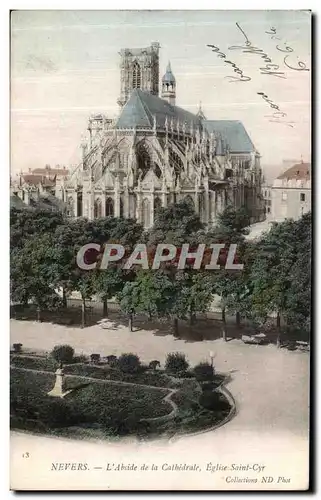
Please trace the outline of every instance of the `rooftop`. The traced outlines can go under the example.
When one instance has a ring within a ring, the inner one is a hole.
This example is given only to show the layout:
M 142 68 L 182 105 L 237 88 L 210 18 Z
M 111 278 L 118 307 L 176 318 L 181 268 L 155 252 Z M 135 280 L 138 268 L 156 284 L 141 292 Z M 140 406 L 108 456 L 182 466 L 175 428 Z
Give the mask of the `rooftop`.
M 256 151 L 255 147 L 250 138 L 242 122 L 235 120 L 204 120 L 203 124 L 210 133 L 212 132 L 223 139 L 224 143 L 228 145 L 230 152 L 234 154 L 239 153 L 250 153 Z
M 279 179 L 289 179 L 287 180 L 294 179 L 298 180 L 303 179 L 310 179 L 310 174 L 311 164 L 302 162 L 301 163 L 297 163 L 288 169 L 283 173 L 276 178 Z
M 119 117 L 116 123 L 116 128 L 124 129 L 127 128 L 153 128 L 155 116 L 156 122 L 156 127 L 164 129 L 167 116 L 169 128 L 171 119 L 174 121 L 175 128 L 178 119 L 181 127 L 185 121 L 187 127 L 186 131 L 189 132 L 189 128 L 192 122 L 194 129 L 202 127 L 198 117 L 192 113 L 181 108 L 170 104 L 165 100 L 139 89 L 134 89 L 129 99 L 123 108 Z

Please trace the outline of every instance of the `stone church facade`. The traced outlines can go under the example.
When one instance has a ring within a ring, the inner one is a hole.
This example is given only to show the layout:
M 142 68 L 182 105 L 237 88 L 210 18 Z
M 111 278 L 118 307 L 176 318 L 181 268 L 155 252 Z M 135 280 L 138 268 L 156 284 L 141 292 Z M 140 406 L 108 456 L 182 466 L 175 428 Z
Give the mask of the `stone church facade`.
M 225 120 L 207 120 L 201 108 L 196 115 L 175 105 L 176 95 L 176 80 L 169 63 L 162 79 L 159 97 L 159 43 L 152 43 L 150 47 L 139 49 L 121 49 L 120 77 L 121 82 L 119 100 L 120 112 L 116 120 L 112 120 L 101 114 L 91 116 L 88 123 L 87 138 L 82 145 L 82 161 L 74 170 L 55 179 L 54 196 L 66 205 L 69 216 L 93 218 L 110 215 L 135 218 L 147 228 L 152 226 L 158 208 L 185 199 L 192 205 L 204 223 L 209 227 L 215 222 L 217 215 L 229 204 L 236 208 L 244 206 L 248 208 L 253 223 L 264 218 L 264 209 L 261 191 L 262 174 L 260 166 L 260 157 L 241 122 Z M 20 181 L 20 190 L 24 189 Z

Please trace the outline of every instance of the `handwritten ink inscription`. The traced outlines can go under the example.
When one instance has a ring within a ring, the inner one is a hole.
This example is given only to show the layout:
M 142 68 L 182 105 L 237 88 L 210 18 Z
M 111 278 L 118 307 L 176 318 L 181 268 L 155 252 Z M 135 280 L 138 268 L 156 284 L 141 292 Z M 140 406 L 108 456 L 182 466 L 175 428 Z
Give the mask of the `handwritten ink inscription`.
M 280 107 L 276 104 L 263 92 L 257 92 L 257 94 L 261 96 L 265 102 L 267 102 L 271 108 L 277 110 L 275 111 L 274 111 L 272 115 L 266 115 L 267 118 L 272 118 L 272 119 L 268 121 L 278 123 L 283 123 L 292 128 L 293 128 L 293 123 L 295 122 L 285 122 L 280 119 L 283 118 L 287 116 L 286 112 L 281 111 Z
M 243 71 L 234 63 L 231 61 L 226 59 L 226 54 L 220 51 L 219 47 L 209 44 L 207 46 L 211 48 L 213 52 L 217 53 L 217 56 L 222 59 L 224 59 L 224 63 L 228 64 L 232 66 L 235 73 L 236 73 L 240 76 L 239 77 L 233 76 L 227 76 L 223 78 L 229 78 L 231 83 L 232 82 L 244 82 L 249 81 L 252 79 L 248 76 L 244 75 Z
M 243 28 L 236 21 L 236 26 L 243 36 L 245 40 L 244 44 L 240 45 L 232 45 L 227 48 L 236 52 L 238 50 L 246 54 L 252 54 L 257 55 L 263 60 L 264 65 L 260 66 L 259 70 L 261 74 L 275 77 L 283 80 L 287 78 L 285 73 L 279 65 L 275 63 L 272 59 L 264 50 L 257 46 L 253 45 Z M 275 27 L 271 27 L 269 30 L 264 32 L 269 35 L 271 40 L 278 40 L 276 47 L 277 51 L 286 54 L 283 60 L 283 64 L 288 68 L 295 71 L 310 71 L 302 61 L 297 61 L 297 67 L 294 66 L 293 56 L 294 50 L 290 45 L 279 36 Z M 270 107 L 273 111 L 272 115 L 265 115 L 271 122 L 278 123 L 282 123 L 292 128 L 294 127 L 294 122 L 286 121 L 287 113 L 281 110 L 279 105 L 274 102 L 266 93 L 262 92 L 256 92 Z M 243 70 L 233 62 L 228 59 L 225 53 L 221 51 L 217 45 L 210 44 L 206 45 L 214 51 L 219 58 L 223 59 L 225 64 L 230 65 L 237 76 L 224 76 L 231 82 L 247 82 L 251 80 L 250 76 L 245 75 Z M 298 59 L 300 57 L 294 56 Z
M 290 60 L 288 59 L 292 56 L 289 55 L 294 52 L 294 49 L 290 46 L 289 46 L 287 41 L 281 43 L 285 44 L 283 49 L 278 45 L 276 45 L 276 49 L 279 51 L 287 54 L 284 58 L 283 62 L 288 68 L 297 71 L 311 71 L 307 68 L 305 63 L 301 61 L 297 62 L 298 67 L 294 67 L 290 64 Z M 264 32 L 269 35 L 272 40 L 282 40 L 282 38 L 276 36 L 276 31 L 277 31 L 275 27 L 271 27 L 269 31 Z M 296 58 L 299 59 L 298 55 Z
M 238 23 L 236 23 L 237 28 L 241 31 L 245 39 L 245 45 L 235 45 L 229 46 L 229 50 L 240 50 L 244 53 L 255 54 L 260 56 L 266 64 L 259 68 L 261 73 L 279 78 L 286 79 L 285 73 L 281 71 L 276 71 L 280 69 L 280 66 L 274 63 L 270 57 L 261 49 L 253 45 L 244 31 Z

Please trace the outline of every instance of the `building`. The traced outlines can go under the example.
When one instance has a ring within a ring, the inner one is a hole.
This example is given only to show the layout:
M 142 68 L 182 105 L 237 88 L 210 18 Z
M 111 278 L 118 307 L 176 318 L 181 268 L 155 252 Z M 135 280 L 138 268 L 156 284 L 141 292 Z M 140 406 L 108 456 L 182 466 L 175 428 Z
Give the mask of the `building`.
M 62 180 L 68 178 L 69 172 L 65 167 L 56 166 L 54 169 L 49 164 L 42 168 L 30 169 L 25 173 L 21 172 L 10 180 L 10 189 L 11 193 L 10 202 L 11 206 L 20 209 L 24 207 L 44 209 L 54 211 L 58 210 L 67 211 L 67 207 L 63 202 L 57 191 L 57 187 Z
M 243 206 L 248 207 L 252 222 L 264 219 L 264 207 L 261 190 L 262 174 L 260 166 L 260 156 L 241 122 L 225 120 L 207 120 L 201 107 L 196 115 L 176 105 L 177 90 L 175 77 L 169 62 L 161 81 L 161 93 L 159 97 L 159 43 L 152 43 L 150 47 L 139 49 L 123 49 L 120 53 L 120 96 L 118 100 L 120 111 L 116 121 L 100 114 L 89 117 L 87 138 L 82 145 L 82 161 L 68 176 L 57 177 L 55 181 L 55 195 L 68 206 L 69 216 L 92 218 L 111 215 L 135 218 L 147 228 L 153 224 L 155 213 L 159 207 L 185 199 L 191 203 L 205 225 L 211 226 L 220 212 L 229 204 L 237 208 Z
M 305 213 L 311 210 L 311 164 L 302 162 L 292 165 L 290 168 L 280 175 L 275 180 L 271 189 L 272 207 L 271 214 L 272 220 L 279 221 L 289 218 L 298 219 Z
M 262 195 L 263 197 L 265 214 L 266 218 L 271 218 L 272 208 L 272 186 L 268 184 L 263 183 L 262 188 Z

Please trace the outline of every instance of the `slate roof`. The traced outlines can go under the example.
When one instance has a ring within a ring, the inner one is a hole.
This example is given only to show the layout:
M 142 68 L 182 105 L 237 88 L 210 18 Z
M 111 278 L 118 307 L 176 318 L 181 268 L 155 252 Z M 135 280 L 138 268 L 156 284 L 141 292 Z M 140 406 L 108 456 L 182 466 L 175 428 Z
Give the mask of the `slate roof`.
M 310 179 L 310 174 L 311 164 L 302 162 L 292 166 L 279 176 L 278 175 L 277 179 L 294 179 L 298 180 L 305 179 Z
M 236 120 L 206 120 L 202 122 L 210 134 L 212 132 L 221 137 L 228 146 L 231 153 L 250 153 L 256 151 L 255 147 L 250 138 L 245 128 L 241 122 Z
M 154 116 L 156 117 L 156 128 L 165 128 L 165 120 L 167 115 L 168 123 L 168 127 L 170 127 L 170 121 L 172 117 L 174 121 L 174 128 L 176 127 L 177 119 L 179 119 L 180 129 L 184 121 L 186 124 L 186 132 L 189 132 L 191 123 L 193 123 L 194 129 L 201 127 L 201 122 L 197 116 L 179 107 L 171 105 L 165 100 L 139 89 L 134 89 L 129 99 L 123 108 L 121 113 L 116 123 L 116 128 L 153 128 Z
M 171 65 L 169 61 L 168 63 L 165 74 L 162 78 L 162 82 L 167 83 L 165 82 L 171 83 L 175 83 L 176 81 L 171 69 Z
M 65 168 L 58 168 L 47 167 L 43 168 L 36 168 L 32 170 L 31 174 L 37 174 L 53 176 L 59 175 L 66 176 L 69 174 L 69 170 Z

